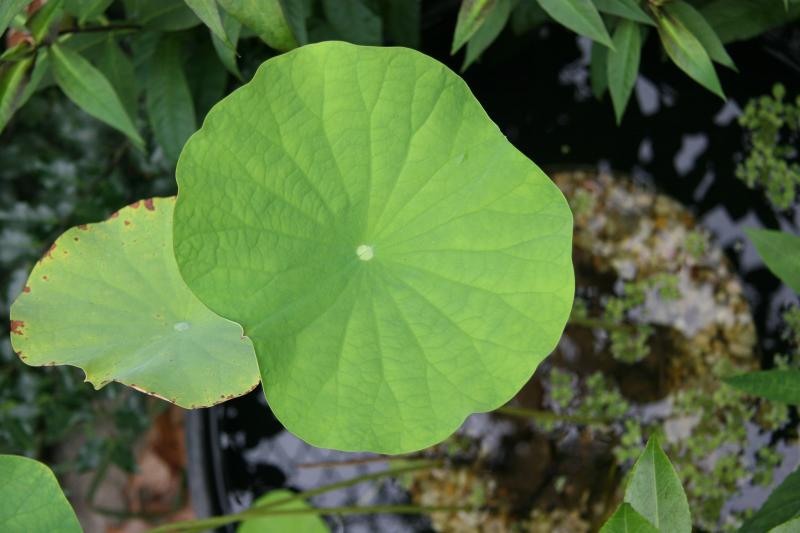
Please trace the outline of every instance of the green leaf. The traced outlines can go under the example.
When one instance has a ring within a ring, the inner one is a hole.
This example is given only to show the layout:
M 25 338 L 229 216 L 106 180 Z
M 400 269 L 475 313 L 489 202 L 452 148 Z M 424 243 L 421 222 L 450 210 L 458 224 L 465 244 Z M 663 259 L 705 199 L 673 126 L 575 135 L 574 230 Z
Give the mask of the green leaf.
M 764 0 L 715 0 L 701 7 L 701 13 L 715 31 L 723 43 L 734 41 L 745 40 L 755 37 L 770 29 L 795 20 L 800 16 L 800 2 L 790 2 L 788 13 L 778 2 L 768 2 Z
M 183 63 L 185 71 L 186 80 L 191 93 L 195 112 L 197 118 L 196 123 L 201 122 L 211 107 L 225 96 L 229 78 L 228 73 L 214 52 L 212 44 L 209 40 L 204 40 L 198 43 L 194 43 L 188 50 L 188 54 Z
M 243 24 L 256 32 L 264 42 L 274 49 L 281 51 L 291 50 L 301 44 L 293 33 L 281 4 L 279 0 L 219 0 L 220 5 L 230 14 Z
M 457 19 L 451 50 L 451 55 L 456 53 L 463 46 L 467 43 L 483 24 L 498 0 L 462 0 Z
M 513 9 L 511 17 L 511 28 L 515 35 L 521 35 L 530 31 L 550 19 L 544 11 L 535 1 L 531 0 L 517 2 L 517 6 Z
M 235 47 L 229 39 L 224 27 L 217 4 L 216 0 L 185 0 L 186 3 L 203 23 L 209 28 L 213 35 L 217 37 L 220 41 L 234 50 Z
M 800 518 L 796 518 L 773 528 L 769 530 L 769 533 L 797 533 L 800 529 Z
M 724 95 L 712 63 L 702 44 L 682 23 L 666 13 L 662 13 L 657 18 L 659 36 L 667 54 L 677 66 L 693 79 L 712 92 L 725 99 Z
M 71 100 L 89 114 L 126 134 L 137 148 L 143 149 L 144 143 L 115 91 L 110 83 L 102 73 L 76 52 L 58 44 L 54 44 L 51 48 L 53 71 L 56 81 L 67 96 Z
M 245 521 L 237 528 L 237 533 L 327 533 L 331 532 L 326 524 L 317 514 L 303 514 L 266 516 Z M 263 506 L 269 506 L 275 510 L 301 510 L 311 508 L 304 500 L 295 498 L 295 493 L 288 490 L 274 490 L 260 497 L 253 503 L 252 508 Z M 284 504 L 278 503 L 288 499 L 292 499 Z
M 612 42 L 601 17 L 594 4 L 589 0 L 538 0 L 539 4 L 546 13 L 556 21 L 571 30 L 609 47 L 613 47 Z
M 608 87 L 608 76 L 607 67 L 609 48 L 593 43 L 591 48 L 590 67 L 590 78 L 592 90 L 594 95 L 598 100 L 601 99 Z
M 47 48 L 40 48 L 37 53 L 36 60 L 28 81 L 23 90 L 16 105 L 17 109 L 25 105 L 33 94 L 42 86 L 45 78 L 51 71 L 49 56 Z M 2 130 L 3 123 L 0 118 L 0 130 Z
M 28 4 L 31 0 L 2 0 L 0 3 L 0 36 L 4 33 L 15 16 L 21 12 Z
M 218 57 L 227 70 L 237 78 L 242 81 L 243 79 L 237 63 L 237 55 L 236 51 L 241 29 L 241 24 L 238 20 L 224 12 L 221 15 L 224 30 L 229 39 L 230 47 L 215 35 L 212 34 L 212 42 Z
M 149 120 L 156 140 L 169 160 L 176 162 L 187 139 L 197 128 L 194 104 L 183 68 L 180 42 L 176 36 L 164 36 L 159 41 L 155 52 L 151 58 L 146 83 L 146 103 Z
M 794 291 L 800 294 L 800 237 L 784 232 L 772 230 L 748 228 L 744 231 L 753 243 L 757 251 L 769 270 Z
M 113 0 L 65 0 L 65 11 L 77 18 L 79 23 L 82 24 L 90 20 L 94 19 L 103 14 L 106 10 L 113 2 Z
M 599 533 L 659 533 L 659 530 L 638 513 L 629 503 L 622 503 L 601 529 Z
M 63 0 L 53 0 L 46 3 L 29 18 L 26 24 L 34 41 L 38 44 L 43 42 L 44 38 L 55 28 L 60 21 L 63 15 Z
M 619 125 L 635 84 L 639 68 L 642 43 L 641 31 L 638 23 L 627 20 L 621 20 L 615 30 L 613 38 L 614 48 L 607 52 L 607 80 L 616 117 L 617 122 Z
M 655 437 L 651 437 L 644 451 L 635 464 L 630 474 L 623 499 L 660 531 L 675 533 L 692 532 L 692 522 L 688 502 L 679 478 L 668 458 L 664 453 Z
M 82 529 L 73 510 L 63 493 L 54 474 L 46 465 L 29 458 L 10 455 L 0 455 L 0 530 L 9 533 L 20 532 L 81 533 Z
M 746 520 L 740 529 L 738 533 L 765 533 L 791 520 L 800 517 L 800 468 L 785 477 L 787 478 L 771 493 L 762 507 Z
M 187 5 L 184 0 L 125 0 L 126 12 L 128 17 L 137 21 L 149 30 L 170 31 L 181 31 L 198 25 L 202 22 Z
M 9 62 L 18 61 L 23 58 L 31 52 L 33 48 L 27 41 L 22 41 L 14 46 L 3 51 L 0 55 L 0 62 Z
M 19 61 L 0 65 L 0 130 L 1 132 L 15 111 L 19 108 L 20 95 L 23 94 L 25 78 L 33 62 L 33 57 Z
M 381 0 L 382 10 L 382 15 L 386 37 L 394 44 L 414 48 L 419 48 L 420 41 L 421 0 Z
M 336 32 L 348 41 L 357 44 L 369 44 L 378 45 L 382 43 L 382 22 L 380 16 L 376 13 L 362 0 L 322 0 L 323 8 L 328 21 Z
M 681 0 L 675 0 L 664 5 L 664 9 L 667 13 L 686 27 L 700 42 L 712 60 L 736 71 L 736 67 L 732 59 L 728 54 L 719 38 L 713 29 L 701 14 L 691 5 Z
M 726 378 L 724 382 L 746 393 L 779 402 L 795 405 L 800 405 L 800 370 L 794 369 L 781 370 L 777 369 L 756 371 Z
M 594 0 L 595 5 L 599 11 L 605 13 L 617 16 L 626 19 L 654 26 L 655 23 L 650 15 L 644 11 L 636 0 Z
M 462 71 L 467 69 L 495 40 L 505 27 L 510 15 L 513 5 L 513 0 L 497 0 L 492 7 L 484 22 L 468 42 L 464 62 L 462 67 Z
M 571 261 L 571 214 L 561 193 L 541 171 L 510 144 L 458 76 L 433 59 L 407 48 L 360 47 L 336 41 L 306 46 L 264 62 L 251 81 L 215 106 L 184 148 L 176 172 L 180 192 L 175 217 L 176 256 L 186 283 L 211 309 L 242 324 L 255 345 L 269 405 L 288 429 L 319 447 L 397 453 L 420 449 L 446 438 L 472 412 L 492 410 L 510 400 L 555 346 L 571 309 L 574 285 Z
M 122 50 L 114 39 L 110 35 L 101 50 L 97 63 L 97 67 L 107 78 L 119 97 L 129 117 L 133 120 L 137 115 L 137 103 L 138 97 L 137 82 L 133 65 L 130 59 Z
M 189 291 L 181 279 L 172 252 L 172 218 L 174 198 L 157 198 L 135 203 L 121 210 L 105 222 L 72 228 L 62 235 L 46 255 L 34 268 L 23 292 L 11 307 L 12 345 L 22 360 L 31 366 L 70 365 L 84 369 L 87 380 L 99 388 L 113 380 L 161 397 L 186 408 L 212 405 L 251 390 L 259 381 L 251 342 L 242 335 L 241 327 L 212 313 Z

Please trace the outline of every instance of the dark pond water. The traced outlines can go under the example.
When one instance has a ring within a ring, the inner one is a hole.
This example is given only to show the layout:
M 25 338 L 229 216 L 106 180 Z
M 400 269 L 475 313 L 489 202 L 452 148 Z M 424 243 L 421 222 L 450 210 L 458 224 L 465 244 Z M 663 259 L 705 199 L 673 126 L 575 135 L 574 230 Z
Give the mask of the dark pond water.
M 689 207 L 723 247 L 744 280 L 746 293 L 753 309 L 763 354 L 775 352 L 780 308 L 795 297 L 762 267 L 754 249 L 743 240 L 742 227 L 765 226 L 795 231 L 799 213 L 776 213 L 758 192 L 751 191 L 734 178 L 734 168 L 743 146 L 743 135 L 735 120 L 749 97 L 768 93 L 775 82 L 782 82 L 793 96 L 800 88 L 800 31 L 780 31 L 750 42 L 730 46 L 731 54 L 744 75 L 720 71 L 724 88 L 730 99 L 725 103 L 699 87 L 661 57 L 661 52 L 652 35 L 643 54 L 643 69 L 621 128 L 616 127 L 610 101 L 597 102 L 591 94 L 588 73 L 589 43 L 559 28 L 546 27 L 523 38 L 505 34 L 465 76 L 480 102 L 516 146 L 545 169 L 592 167 L 625 173 L 673 197 Z M 386 464 L 369 464 L 332 468 L 297 468 L 303 464 L 354 457 L 305 445 L 282 428 L 269 411 L 259 389 L 245 397 L 194 414 L 190 423 L 192 446 L 201 472 L 193 480 L 206 500 L 197 503 L 213 513 L 231 513 L 247 507 L 260 493 L 279 487 L 305 490 L 381 468 Z M 406 503 L 406 493 L 392 481 L 344 490 L 313 501 L 324 506 L 369 502 Z M 425 51 L 457 69 L 460 64 L 447 56 L 455 11 L 433 11 L 424 35 Z M 346 518 L 347 531 L 429 531 L 425 518 L 384 516 Z

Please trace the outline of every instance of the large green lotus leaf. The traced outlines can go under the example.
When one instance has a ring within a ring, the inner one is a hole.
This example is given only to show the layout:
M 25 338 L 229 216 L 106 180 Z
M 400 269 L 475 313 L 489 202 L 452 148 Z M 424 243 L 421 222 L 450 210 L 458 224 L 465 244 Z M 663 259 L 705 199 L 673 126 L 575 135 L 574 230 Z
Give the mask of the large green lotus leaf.
M 255 387 L 259 379 L 252 343 L 242 335 L 241 326 L 210 312 L 183 283 L 174 259 L 171 231 L 175 197 L 148 199 L 122 209 L 105 222 L 72 228 L 63 234 L 33 270 L 23 292 L 11 308 L 11 338 L 14 349 L 25 362 L 33 366 L 67 364 L 83 368 L 87 380 L 99 388 L 111 381 L 117 381 L 187 408 L 208 406 L 242 394 Z
M 364 47 L 329 41 L 304 47 L 265 62 L 250 82 L 216 105 L 182 152 L 177 169 L 179 192 L 174 227 L 177 263 L 190 288 L 214 311 L 242 324 L 254 342 L 267 398 L 274 412 L 289 430 L 316 446 L 400 454 L 444 440 L 470 413 L 494 409 L 512 398 L 556 344 L 570 312 L 574 289 L 571 255 L 572 218 L 564 197 L 543 172 L 510 144 L 457 75 L 433 59 L 409 49 Z
M 33 533 L 37 532 L 60 533 L 80 533 L 82 529 L 73 510 L 63 493 L 52 471 L 45 465 L 29 458 L 9 455 L 0 455 L 0 531 L 7 533 Z

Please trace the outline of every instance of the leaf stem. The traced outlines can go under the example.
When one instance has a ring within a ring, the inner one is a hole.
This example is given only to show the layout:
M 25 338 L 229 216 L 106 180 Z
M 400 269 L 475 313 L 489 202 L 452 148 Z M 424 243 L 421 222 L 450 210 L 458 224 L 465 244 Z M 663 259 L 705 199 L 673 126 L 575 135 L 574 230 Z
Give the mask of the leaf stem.
M 531 418 L 538 421 L 555 422 L 566 422 L 589 425 L 606 425 L 612 421 L 608 420 L 595 418 L 578 415 L 560 414 L 547 411 L 539 410 L 510 406 L 504 406 L 493 411 L 496 413 L 525 418 Z
M 86 33 L 91 33 L 108 31 L 137 30 L 141 30 L 143 26 L 136 24 L 110 24 L 112 25 L 100 26 L 93 26 L 81 28 L 77 27 L 62 29 L 59 33 L 59 35 L 67 34 Z
M 637 328 L 635 324 L 616 323 L 598 318 L 581 317 L 571 316 L 568 321 L 568 325 L 597 329 L 602 329 L 620 331 L 632 333 L 636 332 Z
M 422 513 L 434 510 L 454 510 L 454 508 L 434 508 L 404 505 L 398 506 L 383 506 L 349 507 L 298 509 L 275 509 L 297 500 L 305 500 L 317 495 L 373 480 L 432 468 L 443 465 L 443 461 L 427 461 L 422 464 L 417 464 L 366 474 L 303 492 L 246 510 L 238 513 L 205 519 L 186 521 L 163 525 L 149 531 L 149 533 L 165 533 L 199 531 L 223 526 L 232 523 L 264 516 L 294 514 L 301 512 L 321 514 L 348 514 L 382 512 L 403 513 Z

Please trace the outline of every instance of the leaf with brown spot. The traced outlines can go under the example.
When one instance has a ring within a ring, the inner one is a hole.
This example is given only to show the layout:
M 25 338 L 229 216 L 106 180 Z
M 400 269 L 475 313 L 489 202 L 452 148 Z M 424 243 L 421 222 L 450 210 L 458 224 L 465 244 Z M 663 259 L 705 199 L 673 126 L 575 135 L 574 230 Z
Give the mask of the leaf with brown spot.
M 233 397 L 249 392 L 260 380 L 251 341 L 242 337 L 241 326 L 211 312 L 188 290 L 179 273 L 172 248 L 172 215 L 175 203 L 170 199 L 158 198 L 132 204 L 118 212 L 124 215 L 90 226 L 91 231 L 74 227 L 59 238 L 53 248 L 70 255 L 69 261 L 42 261 L 33 269 L 25 290 L 11 307 L 13 349 L 26 352 L 26 363 L 33 366 L 52 365 L 71 365 L 84 369 L 87 380 L 98 388 L 111 381 L 117 381 L 149 394 L 186 407 L 214 405 L 222 397 Z M 154 208 L 137 209 L 141 204 Z

